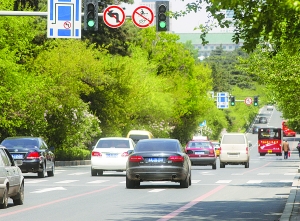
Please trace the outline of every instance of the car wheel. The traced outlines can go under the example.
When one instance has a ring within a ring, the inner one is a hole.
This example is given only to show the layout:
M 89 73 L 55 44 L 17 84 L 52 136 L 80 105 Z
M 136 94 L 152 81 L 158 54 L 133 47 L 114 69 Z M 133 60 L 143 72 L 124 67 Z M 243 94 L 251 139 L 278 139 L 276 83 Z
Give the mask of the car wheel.
M 245 164 L 245 168 L 249 168 L 249 162 L 246 162 Z
M 189 180 L 189 186 L 193 185 L 192 184 L 191 177 L 191 173 L 190 171 Z
M 97 170 L 91 168 L 91 176 L 97 176 Z
M 181 181 L 180 182 L 180 187 L 183 188 L 188 188 L 189 186 L 189 175 L 187 175 L 185 179 Z
M 225 168 L 225 164 L 224 163 L 220 163 L 220 168 Z
M 46 176 L 46 172 L 45 163 L 43 163 L 42 167 L 42 171 L 40 172 L 38 172 L 38 177 L 40 178 L 44 178 Z
M 212 169 L 216 169 L 216 164 L 215 162 L 212 166 Z
M 1 201 L 0 204 L 0 208 L 3 209 L 7 208 L 8 204 L 8 197 L 7 188 L 4 188 L 3 197 L 2 203 Z
M 131 180 L 128 179 L 128 178 L 126 174 L 126 187 L 127 189 L 131 189 L 135 187 L 135 181 Z
M 103 176 L 103 170 L 97 170 L 98 176 Z
M 23 205 L 24 199 L 24 184 L 22 183 L 20 187 L 19 191 L 16 198 L 13 198 L 13 201 L 14 205 Z
M 51 170 L 52 171 L 47 171 L 47 176 L 50 177 L 54 176 L 54 172 L 55 170 L 54 165 L 53 163 Z

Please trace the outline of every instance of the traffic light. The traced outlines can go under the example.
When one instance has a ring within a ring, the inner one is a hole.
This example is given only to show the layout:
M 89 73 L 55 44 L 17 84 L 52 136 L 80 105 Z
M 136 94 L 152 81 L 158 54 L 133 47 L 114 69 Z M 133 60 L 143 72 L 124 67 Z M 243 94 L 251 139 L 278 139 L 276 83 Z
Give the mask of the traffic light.
M 85 0 L 84 9 L 84 30 L 97 31 L 98 29 L 98 0 Z
M 156 8 L 156 31 L 158 32 L 165 31 L 169 31 L 169 16 L 167 16 L 167 12 L 169 11 L 169 1 L 157 1 L 155 2 Z
M 231 106 L 235 106 L 235 97 L 233 96 L 231 96 L 230 99 Z
M 253 101 L 254 105 L 254 106 L 258 106 L 258 97 L 256 95 L 254 98 L 254 103 Z

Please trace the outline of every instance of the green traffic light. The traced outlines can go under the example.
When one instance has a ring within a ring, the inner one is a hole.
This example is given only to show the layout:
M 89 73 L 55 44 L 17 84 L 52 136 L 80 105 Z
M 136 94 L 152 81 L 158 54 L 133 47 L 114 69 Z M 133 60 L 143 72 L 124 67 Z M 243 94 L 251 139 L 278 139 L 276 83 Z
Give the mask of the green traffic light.
M 164 21 L 160 21 L 159 24 L 160 29 L 161 28 L 165 28 L 166 26 L 166 22 Z
M 88 24 L 89 27 L 93 27 L 95 25 L 95 21 L 93 20 L 89 20 L 87 24 Z

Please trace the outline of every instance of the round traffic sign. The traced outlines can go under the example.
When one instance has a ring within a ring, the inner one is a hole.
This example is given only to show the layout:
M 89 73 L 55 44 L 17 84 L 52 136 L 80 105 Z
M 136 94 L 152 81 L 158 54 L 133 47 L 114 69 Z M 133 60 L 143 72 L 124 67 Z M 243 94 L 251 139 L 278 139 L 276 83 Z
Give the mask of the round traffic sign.
M 252 103 L 252 98 L 251 97 L 247 97 L 246 99 L 245 97 L 244 103 L 247 105 L 251 105 Z
M 125 21 L 125 17 L 126 18 L 124 10 L 119 6 L 117 5 L 112 5 L 108 7 L 107 7 L 103 13 L 103 20 L 106 25 L 112 28 L 117 28 L 121 26 Z
M 139 6 L 133 11 L 132 16 L 132 20 L 135 25 L 140 28 L 145 28 L 152 24 L 152 23 L 154 19 L 154 14 L 150 7 L 144 6 Z
M 63 25 L 65 29 L 70 29 L 71 27 L 71 22 L 70 21 L 66 21 L 66 23 L 65 21 Z

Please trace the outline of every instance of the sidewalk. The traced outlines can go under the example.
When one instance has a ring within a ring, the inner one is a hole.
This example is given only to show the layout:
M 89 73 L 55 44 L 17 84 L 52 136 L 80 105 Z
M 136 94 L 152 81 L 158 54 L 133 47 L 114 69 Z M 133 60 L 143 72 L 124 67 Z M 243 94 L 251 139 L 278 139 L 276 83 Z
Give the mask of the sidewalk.
M 296 175 L 294 178 L 290 192 L 290 194 L 287 200 L 284 210 L 280 219 L 280 221 L 300 221 L 300 175 Z M 298 173 L 300 173 L 300 166 L 298 169 Z

